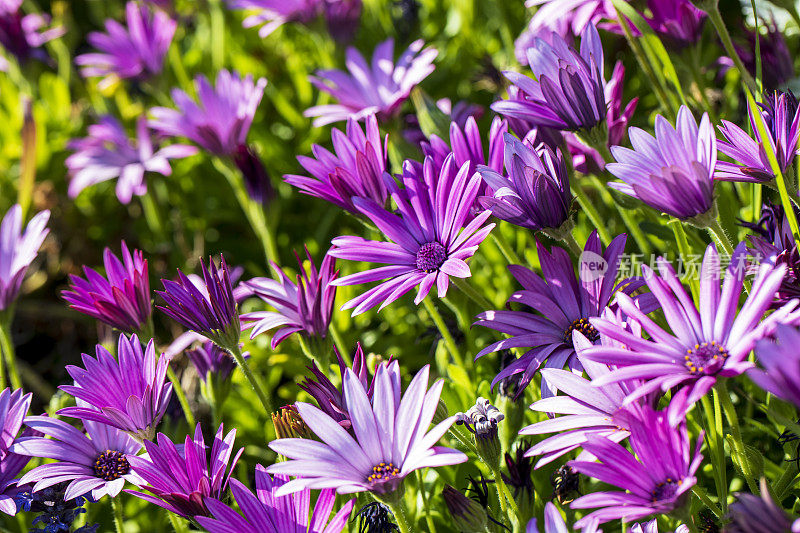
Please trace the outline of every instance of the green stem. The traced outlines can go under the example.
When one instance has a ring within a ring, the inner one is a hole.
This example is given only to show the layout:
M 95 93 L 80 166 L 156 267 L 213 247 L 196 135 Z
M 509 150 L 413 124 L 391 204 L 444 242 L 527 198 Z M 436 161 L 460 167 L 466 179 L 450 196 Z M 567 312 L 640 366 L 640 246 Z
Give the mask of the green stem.
M 717 495 L 723 516 L 727 509 L 727 486 L 725 466 L 725 456 L 722 432 L 722 419 L 721 410 L 719 404 L 718 395 L 714 395 L 714 406 L 707 395 L 701 398 L 701 402 L 704 409 L 708 441 L 711 452 L 711 458 L 713 466 L 712 473 L 714 478 Z
M 140 197 L 144 217 L 149 229 L 159 241 L 159 245 L 167 241 L 167 237 L 164 225 L 160 215 L 159 209 L 153 196 L 152 186 L 148 189 L 147 193 Z
M 347 348 L 338 330 L 332 321 L 329 326 L 329 331 L 334 345 L 337 349 L 345 362 L 348 366 L 352 365 L 351 357 Z
M 426 310 L 436 326 L 440 333 L 447 349 L 450 353 L 456 365 L 462 368 L 466 371 L 467 367 L 451 333 L 448 329 L 441 315 L 427 296 L 422 300 Z M 472 388 L 471 380 L 468 385 L 471 390 Z
M 408 533 L 411 531 L 408 524 L 404 506 L 401 498 L 400 500 L 393 502 L 387 500 L 383 502 L 390 507 L 399 528 L 400 533 Z
M 676 218 L 672 218 L 669 222 L 669 224 L 672 228 L 680 255 L 686 260 L 691 256 L 691 249 L 689 248 L 687 236 L 682 222 Z M 699 301 L 699 296 L 700 292 L 699 285 L 699 281 L 695 276 L 691 276 L 690 281 L 693 296 L 696 303 Z
M 125 530 L 124 525 L 124 518 L 122 505 L 119 500 L 119 495 L 115 498 L 111 498 L 112 506 L 114 517 L 114 521 L 116 533 L 124 533 Z
M 8 371 L 8 378 L 12 387 L 16 389 L 21 387 L 22 385 L 16 365 L 16 357 L 10 333 L 10 326 L 6 323 L 0 323 L 0 346 Z M 5 378 L 1 381 L 5 389 Z M 2 366 L 2 361 L 0 361 L 0 366 Z
M 184 391 L 178 378 L 173 369 L 168 364 L 167 369 L 167 375 L 173 385 L 173 391 L 176 395 L 190 429 L 191 431 L 196 427 L 196 422 Z
M 247 361 L 243 356 L 241 350 L 237 345 L 235 349 L 229 350 L 239 366 L 244 373 L 246 378 L 255 392 L 259 399 L 268 417 L 273 411 L 272 404 L 269 396 L 265 391 L 261 384 L 252 371 Z
M 760 492 L 759 485 L 753 476 L 749 466 L 749 462 L 746 457 L 746 451 L 741 434 L 738 418 L 735 408 L 731 400 L 727 385 L 724 380 L 719 380 L 714 394 L 720 397 L 723 409 L 727 418 L 736 450 L 741 458 L 741 463 L 742 472 L 752 493 L 758 495 Z
M 703 488 L 696 484 L 692 489 L 693 492 L 703 504 L 713 512 L 716 517 L 721 518 L 722 514 L 720 510 L 716 504 L 710 499 Z
M 782 501 L 786 495 L 800 471 L 798 468 L 798 462 L 794 460 L 790 460 L 786 469 L 778 480 L 774 483 L 772 487 L 777 502 Z
M 470 284 L 466 279 L 453 277 L 451 279 L 459 290 L 483 310 L 488 310 L 493 308 L 494 304 L 481 294 L 473 287 Z
M 733 61 L 740 73 L 742 82 L 751 93 L 756 94 L 759 92 L 756 82 L 745 67 L 735 48 L 730 35 L 726 27 L 719 10 L 719 6 L 715 3 L 707 11 L 708 16 L 718 33 L 726 52 Z
M 421 496 L 423 506 L 425 514 L 425 519 L 430 533 L 436 533 L 436 529 L 434 523 L 430 514 L 430 507 L 428 504 L 428 496 L 424 484 L 423 476 L 422 475 L 421 470 L 417 470 L 416 474 L 418 486 L 418 490 Z
M 575 258 L 579 258 L 583 252 L 582 248 L 575 238 L 572 232 L 570 232 L 565 235 L 564 242 L 568 247 L 570 251 L 574 254 Z
M 213 164 L 216 170 L 226 177 L 252 229 L 259 240 L 264 252 L 267 265 L 271 261 L 278 261 L 278 256 L 271 228 L 268 222 L 262 205 L 250 198 L 244 186 L 243 180 L 237 171 L 233 169 L 219 158 L 213 158 Z
M 171 512 L 167 511 L 167 513 L 170 522 L 175 532 L 176 533 L 188 533 L 189 530 L 184 519 L 176 515 Z
M 510 264 L 523 265 L 522 261 L 518 255 L 506 240 L 499 228 L 495 228 L 495 230 L 489 234 L 490 236 L 508 263 Z
M 729 239 L 717 218 L 713 218 L 707 228 L 710 233 L 722 246 L 728 255 L 732 255 L 733 251 L 733 247 Z
M 606 247 L 609 244 L 611 240 L 608 230 L 603 222 L 599 213 L 591 201 L 578 183 L 574 183 L 571 187 L 572 192 L 586 216 L 597 230 L 601 240 Z
M 508 504 L 511 508 L 515 516 L 515 525 L 519 524 L 523 520 L 516 502 L 508 487 L 503 479 L 500 469 L 495 466 L 490 466 L 495 480 L 495 484 L 498 491 L 498 496 L 501 501 L 501 508 L 503 504 L 502 500 L 506 500 Z M 510 515 L 503 509 L 505 517 Z

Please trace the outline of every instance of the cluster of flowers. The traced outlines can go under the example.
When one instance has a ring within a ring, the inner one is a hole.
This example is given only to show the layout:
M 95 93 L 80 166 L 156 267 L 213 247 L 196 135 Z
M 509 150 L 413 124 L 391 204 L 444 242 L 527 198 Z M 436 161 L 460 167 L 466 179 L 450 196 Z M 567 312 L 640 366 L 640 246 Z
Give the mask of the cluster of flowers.
M 607 2 L 571 2 L 576 12 L 544 31 L 563 2 L 528 1 L 542 6 L 519 42 L 533 77 L 508 71 L 508 97 L 495 102 L 487 154 L 474 116 L 451 122 L 448 141 L 432 134 L 420 144 L 422 160 L 405 159 L 400 175 L 392 176 L 387 165 L 388 137 L 381 139 L 380 124 L 396 116 L 414 87 L 432 72 L 437 51 L 416 40 L 395 62 L 392 39 L 377 46 L 370 65 L 356 49 L 347 49 L 347 71 L 323 70 L 310 81 L 338 102 L 306 110 L 317 126 L 346 120 L 345 131 L 332 129 L 333 152 L 314 144 L 312 157 L 297 158 L 308 175 L 285 175 L 285 181 L 305 193 L 335 205 L 373 227 L 380 241 L 352 235 L 336 237 L 318 268 L 307 250 L 308 267 L 298 254 L 299 275 L 292 277 L 274 262 L 275 277 L 240 281 L 223 260 L 201 264 L 202 277 L 178 273 L 177 280 L 162 279 L 159 310 L 189 330 L 167 353 L 157 356 L 147 259 L 122 243 L 121 259 L 106 249 L 104 276 L 87 266 L 62 295 L 69 306 L 119 330 L 116 354 L 98 344 L 95 356 L 66 369 L 75 383 L 60 387 L 75 403 L 56 414 L 81 421 L 82 430 L 58 417 L 28 415 L 30 398 L 19 389 L 0 392 L 0 511 L 12 515 L 24 508 L 25 496 L 65 484 L 62 499 L 116 497 L 128 483 L 141 489 L 127 491 L 213 532 L 303 530 L 334 533 L 344 529 L 356 502 L 351 498 L 331 517 L 337 494 L 367 492 L 391 507 L 401 529 L 406 527 L 399 503 L 405 478 L 415 471 L 467 462 L 466 453 L 436 444 L 458 423 L 469 427 L 477 456 L 499 473 L 498 426 L 504 415 L 482 398 L 465 413 L 449 416 L 440 401 L 444 380 L 433 381 L 427 364 L 404 387 L 398 360 L 381 361 L 370 372 L 360 345 L 349 366 L 339 354 L 340 387 L 327 377 L 328 365 L 310 367 L 313 377 L 300 385 L 318 404 L 298 402 L 275 417 L 278 437 L 268 447 L 287 460 L 255 469 L 255 493 L 230 476 L 242 452 L 220 423 L 209 450 L 199 423 L 181 446 L 157 430 L 176 385 L 167 381 L 172 354 L 200 340 L 187 354 L 205 381 L 224 380 L 239 365 L 267 412 L 273 412 L 270 397 L 241 350 L 241 331 L 251 329 L 251 338 L 273 330 L 272 348 L 294 334 L 314 341 L 328 338 L 337 286 L 374 284 L 341 306 L 355 315 L 393 304 L 412 290 L 433 316 L 431 289 L 445 298 L 452 282 L 467 293 L 471 259 L 495 227 L 491 216 L 563 244 L 548 248 L 536 239 L 541 275 L 518 263 L 508 268 L 522 288 L 509 297 L 507 308 L 478 313 L 476 324 L 507 335 L 476 355 L 516 349 L 520 354 L 495 376 L 492 386 L 514 379 L 519 399 L 538 374 L 542 396 L 530 408 L 551 418 L 520 429 L 520 435 L 554 434 L 535 443 L 523 455 L 538 458 L 536 469 L 579 449 L 568 468 L 619 489 L 585 494 L 570 503 L 573 509 L 593 509 L 572 526 L 589 532 L 612 520 L 634 521 L 669 514 L 691 531 L 697 527 L 687 508 L 702 460 L 703 435 L 690 439 L 686 413 L 713 390 L 729 410 L 728 379 L 745 374 L 762 388 L 800 408 L 800 318 L 797 243 L 789 225 L 795 214 L 770 205 L 749 240 L 731 247 L 717 221 L 715 190 L 718 181 L 776 184 L 796 161 L 800 112 L 793 94 L 776 90 L 748 108 L 751 134 L 732 122 L 721 120 L 719 141 L 708 113 L 698 122 L 685 105 L 671 119 L 656 114 L 653 134 L 628 125 L 637 102 L 622 103 L 623 68 L 619 62 L 608 79 L 597 23 L 631 32 Z M 146 192 L 145 172 L 170 173 L 169 159 L 190 156 L 200 149 L 237 165 L 254 200 L 265 201 L 269 178 L 246 139 L 267 81 L 222 70 L 213 87 L 205 76 L 195 80 L 199 104 L 179 88 L 171 93 L 176 108 L 155 107 L 138 123 L 135 143 L 116 119 L 107 115 L 72 145 L 70 195 L 101 181 L 117 179 L 117 197 L 123 204 Z M 709 230 L 731 254 L 730 266 L 723 271 L 715 243 L 705 249 L 696 292 L 687 291 L 666 259 L 639 278 L 618 279 L 618 265 L 628 237 L 605 238 L 599 225 L 581 248 L 573 236 L 571 172 L 608 172 L 621 180 L 608 186 L 675 219 Z M 109 20 L 105 33 L 88 36 L 99 52 L 76 57 L 86 77 L 147 79 L 160 72 L 177 24 L 162 8 L 129 2 L 126 27 Z M 47 212 L 37 214 L 23 231 L 21 206 L 13 207 L 0 225 L 0 318 L 13 307 L 27 269 L 46 236 Z M 256 10 L 244 21 L 265 36 L 286 21 L 308 21 L 322 13 L 337 25 L 358 19 L 359 1 L 282 2 L 231 0 L 230 8 Z M 650 28 L 676 47 L 689 46 L 707 16 L 687 1 L 650 2 Z M 743 495 L 728 511 L 732 526 L 747 531 L 751 521 L 769 519 L 775 531 L 800 527 L 773 503 L 765 485 L 761 496 Z M 448 507 L 465 531 L 488 518 L 455 489 L 444 492 Z M 558 509 L 551 502 L 545 508 L 545 531 L 567 531 Z M 239 314 L 238 303 L 256 296 L 275 310 Z M 378 265 L 340 278 L 336 259 Z M 736 265 L 757 254 L 761 260 L 751 281 Z M 194 143 L 155 147 L 153 133 Z M 612 267 L 596 275 L 586 270 L 593 256 Z M 31 457 L 53 459 L 20 475 Z M 27 46 L 54 36 L 28 31 Z M 745 456 L 737 427 L 730 447 Z M 311 490 L 321 491 L 309 518 Z M 633 527 L 654 532 L 656 521 Z M 500 491 L 501 507 L 515 502 Z M 229 489 L 241 513 L 225 498 Z M 534 518 L 526 530 L 539 531 Z

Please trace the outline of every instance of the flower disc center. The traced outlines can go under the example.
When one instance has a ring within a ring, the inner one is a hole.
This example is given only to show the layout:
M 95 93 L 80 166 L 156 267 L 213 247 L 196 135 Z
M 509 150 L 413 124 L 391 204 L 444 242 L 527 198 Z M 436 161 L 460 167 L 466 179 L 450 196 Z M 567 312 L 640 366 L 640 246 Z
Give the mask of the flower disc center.
M 367 482 L 376 485 L 385 483 L 399 477 L 400 469 L 390 462 L 389 463 L 381 462 L 374 466 L 367 478 Z
M 651 492 L 653 497 L 652 501 L 655 502 L 673 499 L 682 483 L 682 480 L 676 481 L 668 477 L 664 482 L 657 484 L 655 489 Z
M 564 343 L 571 345 L 572 343 L 572 333 L 576 330 L 583 334 L 589 341 L 594 342 L 599 339 L 600 333 L 592 326 L 587 318 L 581 318 L 575 320 L 564 332 L 563 339 Z
M 685 366 L 689 369 L 692 374 L 699 374 L 712 375 L 717 373 L 722 367 L 729 354 L 726 349 L 714 341 L 694 345 L 687 349 L 687 353 L 685 356 Z
M 112 481 L 121 477 L 129 473 L 130 467 L 124 453 L 113 450 L 107 450 L 99 454 L 94 464 L 94 471 L 96 476 L 107 481 Z
M 423 244 L 419 249 L 416 256 L 416 266 L 418 269 L 428 273 L 435 272 L 444 263 L 447 258 L 447 253 L 444 247 L 435 241 Z

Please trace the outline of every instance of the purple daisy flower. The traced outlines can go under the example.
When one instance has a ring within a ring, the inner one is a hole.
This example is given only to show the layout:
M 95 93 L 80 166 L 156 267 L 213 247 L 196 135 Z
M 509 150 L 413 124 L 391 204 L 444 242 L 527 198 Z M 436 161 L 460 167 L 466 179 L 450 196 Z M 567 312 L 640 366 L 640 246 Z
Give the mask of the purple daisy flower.
M 703 441 L 702 432 L 692 453 L 685 422 L 673 427 L 665 413 L 644 408 L 638 416 L 631 416 L 629 423 L 631 453 L 619 444 L 602 437 L 593 437 L 583 444 L 583 448 L 599 459 L 599 463 L 583 461 L 571 461 L 566 463 L 579 472 L 626 491 L 601 491 L 580 497 L 571 503 L 571 507 L 580 509 L 604 507 L 585 516 L 576 523 L 575 527 L 583 527 L 593 520 L 602 523 L 617 519 L 632 521 L 654 514 L 666 514 L 681 508 L 687 503 L 690 491 L 697 481 L 695 475 L 703 457 L 699 452 Z
M 324 0 L 227 0 L 227 8 L 234 10 L 246 10 L 251 13 L 243 20 L 243 27 L 250 28 L 259 26 L 259 36 L 265 38 L 286 22 L 296 21 L 306 23 L 315 18 L 320 12 Z
M 422 49 L 425 43 L 421 40 L 414 41 L 394 64 L 394 40 L 390 38 L 377 45 L 373 53 L 371 67 L 358 50 L 349 46 L 346 53 L 346 64 L 348 72 L 337 70 L 319 70 L 316 76 L 311 76 L 310 81 L 319 89 L 332 95 L 339 103 L 311 107 L 303 113 L 308 117 L 315 117 L 314 126 L 319 126 L 351 118 L 358 120 L 371 114 L 377 114 L 380 120 L 388 119 L 396 114 L 413 89 L 434 70 L 433 61 L 439 52 L 433 48 Z
M 187 349 L 184 353 L 191 362 L 203 382 L 207 381 L 209 375 L 222 381 L 226 380 L 234 370 L 235 366 L 235 361 L 228 352 L 220 348 L 211 341 L 207 341 L 191 349 Z M 248 353 L 243 355 L 248 358 Z
M 608 305 L 613 295 L 620 290 L 630 292 L 642 285 L 640 281 L 625 280 L 616 282 L 620 258 L 626 242 L 625 234 L 615 237 L 604 252 L 596 232 L 592 232 L 587 242 L 582 255 L 580 276 L 576 276 L 569 254 L 562 248 L 556 246 L 549 252 L 537 240 L 537 248 L 544 279 L 525 267 L 510 264 L 509 270 L 523 288 L 509 297 L 508 304 L 517 303 L 528 306 L 530 310 L 507 310 L 487 311 L 478 315 L 475 323 L 507 334 L 512 337 L 491 344 L 479 352 L 476 359 L 490 353 L 511 348 L 529 348 L 524 354 L 500 371 L 492 382 L 492 386 L 505 378 L 523 373 L 514 398 L 519 398 L 540 367 L 582 369 L 576 357 L 572 334 L 576 329 L 594 343 L 600 336 L 588 320 L 599 316 Z M 608 266 L 603 274 L 585 271 L 591 260 Z M 548 396 L 554 393 L 543 378 L 542 395 Z
M 277 533 L 339 533 L 346 528 L 348 519 L 355 503 L 355 498 L 349 501 L 330 519 L 336 497 L 335 491 L 329 489 L 321 491 L 309 520 L 310 500 L 310 492 L 307 488 L 296 494 L 279 496 L 275 493 L 290 480 L 287 476 L 270 476 L 262 465 L 257 465 L 255 471 L 256 495 L 235 478 L 230 481 L 232 495 L 244 513 L 244 517 L 220 501 L 210 498 L 205 501 L 214 519 L 203 516 L 196 517 L 199 524 L 212 533 L 262 533 L 267 531 Z
M 797 351 L 797 347 L 800 346 L 800 333 L 795 328 L 785 325 L 778 325 L 775 334 L 776 341 L 766 340 L 760 340 L 756 345 L 756 351 L 757 359 L 763 369 L 752 369 L 747 372 L 748 376 L 758 385 L 765 390 L 800 407 L 800 355 Z
M 152 118 L 149 123 L 152 128 L 164 135 L 171 137 L 186 137 L 213 155 L 228 157 L 235 157 L 240 146 L 246 144 L 246 138 L 267 82 L 265 78 L 260 78 L 254 83 L 252 75 L 241 78 L 238 73 L 221 70 L 217 75 L 215 87 L 211 86 L 207 78 L 201 75 L 194 79 L 200 105 L 183 91 L 177 88 L 172 90 L 172 98 L 178 110 L 158 106 L 150 110 Z
M 106 495 L 116 497 L 127 482 L 136 483 L 137 479 L 131 472 L 127 458 L 128 454 L 136 454 L 141 448 L 141 444 L 127 434 L 113 427 L 88 420 L 83 421 L 86 433 L 61 420 L 45 416 L 32 416 L 25 419 L 25 424 L 34 430 L 50 437 L 40 436 L 20 437 L 11 448 L 16 454 L 57 460 L 36 467 L 25 474 L 20 480 L 20 484 L 34 483 L 32 493 L 57 484 L 69 481 L 64 496 L 65 501 L 89 493 L 96 500 Z
M 628 133 L 633 149 L 617 146 L 610 147 L 616 161 L 608 164 L 606 169 L 624 182 L 609 182 L 610 187 L 640 200 L 653 208 L 683 220 L 707 213 L 713 206 L 714 171 L 717 165 L 717 141 L 707 113 L 703 114 L 699 127 L 690 110 L 685 106 L 680 106 L 675 129 L 662 115 L 657 115 L 655 121 L 655 137 L 638 128 L 629 128 Z
M 647 21 L 653 29 L 667 45 L 676 50 L 680 50 L 698 41 L 702 34 L 702 30 L 706 17 L 706 13 L 696 7 L 688 0 L 648 0 L 647 5 L 652 15 L 647 17 Z
M 753 108 L 748 105 L 750 124 L 756 138 L 752 138 L 743 130 L 733 123 L 723 120 L 719 129 L 726 141 L 719 141 L 719 151 L 733 159 L 738 163 L 721 161 L 717 163 L 716 178 L 720 180 L 766 183 L 775 178 L 763 145 L 768 142 L 777 159 L 781 172 L 786 172 L 787 168 L 794 162 L 800 136 L 800 107 L 793 94 L 776 91 L 771 95 L 765 97 L 765 102 L 759 105 L 758 111 L 761 115 L 767 130 L 767 137 L 762 139 L 757 127 Z
M 610 0 L 526 0 L 525 7 L 540 6 L 530 21 L 528 32 L 536 35 L 548 30 L 564 37 L 581 35 L 589 25 L 597 25 L 604 19 L 616 20 L 616 12 Z
M 345 400 L 344 392 L 331 382 L 327 375 L 318 368 L 316 363 L 312 361 L 312 366 L 308 367 L 314 378 L 308 377 L 297 386 L 314 398 L 322 412 L 334 420 L 347 430 L 351 432 L 352 424 Z M 372 402 L 375 385 L 374 378 L 370 379 L 364 354 L 360 343 L 358 343 L 353 357 L 352 371 L 367 393 L 368 397 Z M 390 360 L 376 365 L 373 375 L 377 374 L 377 366 L 383 366 L 394 386 L 399 387 L 401 377 L 398 363 Z M 335 348 L 342 384 L 348 368 L 339 352 Z
M 562 160 L 560 152 L 555 152 L 542 143 L 535 149 L 528 143 L 522 142 L 507 132 L 504 136 L 505 142 L 505 161 L 506 176 L 496 169 L 481 165 L 477 169 L 494 196 L 480 196 L 479 201 L 481 206 L 491 211 L 496 217 L 516 225 L 536 231 L 541 230 L 557 230 L 570 219 L 570 209 L 572 201 L 567 170 Z
M 257 296 L 277 311 L 259 311 L 243 314 L 241 318 L 244 329 L 252 328 L 250 339 L 275 327 L 280 327 L 272 337 L 271 346 L 273 350 L 291 334 L 301 333 L 308 337 L 326 339 L 333 311 L 336 288 L 332 283 L 338 276 L 333 257 L 326 254 L 318 270 L 307 248 L 305 248 L 310 267 L 306 269 L 299 255 L 295 253 L 299 269 L 294 282 L 276 263 L 272 263 L 273 269 L 280 280 L 262 277 L 252 279 L 241 283 L 236 292 L 237 296 L 245 293 Z
M 129 340 L 125 335 L 119 335 L 117 352 L 119 361 L 101 345 L 96 345 L 96 359 L 84 353 L 82 357 L 85 368 L 69 365 L 65 368 L 76 384 L 60 386 L 63 391 L 88 404 L 60 409 L 57 414 L 108 425 L 126 432 L 138 440 L 149 440 L 155 433 L 155 428 L 165 413 L 172 391 L 172 384 L 165 381 L 169 360 L 164 356 L 157 357 L 153 340 L 149 341 L 144 351 L 137 335 L 132 335 Z
M 665 391 L 682 385 L 687 389 L 681 392 L 689 406 L 707 393 L 719 377 L 737 376 L 754 365 L 746 359 L 757 341 L 771 333 L 779 323 L 797 320 L 796 301 L 790 302 L 761 321 L 783 279 L 785 267 L 774 268 L 768 264 L 761 264 L 745 303 L 738 305 L 747 269 L 747 253 L 744 243 L 740 243 L 732 254 L 720 292 L 720 259 L 713 243 L 707 247 L 700 272 L 699 310 L 681 283 L 672 266 L 663 258 L 659 259 L 657 276 L 646 264 L 642 266 L 645 282 L 659 302 L 671 332 L 663 329 L 637 307 L 626 294 L 617 294 L 616 303 L 627 316 L 639 322 L 651 338 L 647 340 L 633 336 L 618 325 L 602 318 L 593 318 L 590 323 L 597 331 L 625 345 L 621 347 L 597 346 L 581 351 L 581 360 L 588 360 L 621 367 L 593 380 L 594 386 L 640 378 L 647 382 L 625 398 L 627 402 L 659 389 Z
M 573 131 L 578 130 L 590 130 L 604 121 L 607 111 L 604 92 L 603 59 L 602 45 L 595 25 L 588 25 L 581 35 L 580 54 L 557 35 L 552 36 L 552 44 L 538 37 L 533 47 L 527 49 L 528 60 L 535 78 L 511 71 L 504 72 L 505 77 L 521 91 L 520 98 L 513 100 L 502 100 L 492 104 L 491 109 L 500 114 L 529 121 L 537 125 Z
M 166 305 L 157 307 L 167 315 L 185 327 L 207 338 L 226 350 L 238 349 L 241 326 L 231 283 L 229 270 L 222 255 L 219 270 L 211 258 L 209 258 L 209 268 L 201 259 L 202 282 L 196 283 L 178 269 L 178 282 L 162 279 L 163 291 L 156 291 Z
M 305 439 L 278 439 L 269 443 L 270 448 L 290 460 L 267 467 L 270 474 L 284 474 L 299 477 L 283 485 L 277 492 L 278 496 L 309 488 L 325 489 L 334 488 L 339 494 L 367 491 L 379 494 L 388 494 L 398 489 L 407 475 L 420 468 L 431 468 L 462 463 L 468 459 L 461 451 L 435 445 L 455 421 L 455 417 L 449 417 L 428 431 L 438 404 L 444 380 L 439 380 L 428 390 L 429 366 L 425 365 L 412 380 L 403 395 L 398 381 L 393 381 L 387 368 L 379 365 L 374 381 L 375 389 L 371 403 L 362 383 L 351 369 L 346 371 L 343 387 L 355 438 L 333 419 L 312 405 L 300 402 L 296 404 L 300 416 L 322 442 Z
M 545 503 L 544 518 L 544 533 L 571 533 L 571 531 L 567 526 L 557 507 L 551 502 Z M 532 518 L 528 523 L 526 527 L 526 533 L 540 533 L 538 526 L 538 522 L 536 518 Z M 595 533 L 597 531 L 597 521 L 593 520 L 583 527 L 582 533 Z
M 309 195 L 328 201 L 357 216 L 362 215 L 353 204 L 354 197 L 371 199 L 380 205 L 385 206 L 388 196 L 386 181 L 386 163 L 388 134 L 382 143 L 376 117 L 371 114 L 365 118 L 365 132 L 354 118 L 347 118 L 346 134 L 335 128 L 330 132 L 335 154 L 316 144 L 312 145 L 313 158 L 305 156 L 297 156 L 298 162 L 311 176 L 295 175 L 285 175 L 284 180 Z
M 223 425 L 219 426 L 209 453 L 203 437 L 200 423 L 195 428 L 194 440 L 187 434 L 183 447 L 177 446 L 165 435 L 160 432 L 157 436 L 157 442 L 144 441 L 147 456 L 128 456 L 128 461 L 134 473 L 140 476 L 144 483 L 140 486 L 152 494 L 129 490 L 125 491 L 147 501 L 186 518 L 193 518 L 199 516 L 210 516 L 206 503 L 210 499 L 218 500 L 222 499 L 227 488 L 230 477 L 244 449 L 240 448 L 231 460 L 236 429 L 231 430 L 223 439 Z
M 437 174 L 432 158 L 426 156 L 424 165 L 406 163 L 402 177 L 405 189 L 393 188 L 392 197 L 400 214 L 391 213 L 370 199 L 354 198 L 354 205 L 387 236 L 388 241 L 373 241 L 355 236 L 334 237 L 329 254 L 337 258 L 387 264 L 332 281 L 335 286 L 360 284 L 383 280 L 380 284 L 345 303 L 341 309 L 353 309 L 354 316 L 380 304 L 379 310 L 393 302 L 418 285 L 418 291 L 414 303 L 419 304 L 436 284 L 439 297 L 445 297 L 449 284 L 449 275 L 464 279 L 472 274 L 465 260 L 470 258 L 494 226 L 490 224 L 483 226 L 491 213 L 485 210 L 466 223 L 480 187 L 481 179 L 478 174 L 468 175 L 469 164 L 465 163 L 457 170 L 452 155 L 447 157 L 441 170 Z
M 88 315 L 128 334 L 141 332 L 149 326 L 152 309 L 147 261 L 140 250 L 134 250 L 132 255 L 123 240 L 121 246 L 122 261 L 111 252 L 110 248 L 105 248 L 104 252 L 105 278 L 92 268 L 83 266 L 86 279 L 70 274 L 70 290 L 62 291 L 62 296 L 71 308 Z
M 49 17 L 38 14 L 23 15 L 21 11 L 23 0 L 0 0 L 0 44 L 21 63 L 33 58 L 46 61 L 47 56 L 42 47 L 46 43 L 63 35 L 67 29 L 60 27 L 45 29 L 50 22 Z M 0 71 L 8 70 L 4 59 L 0 59 Z
M 99 89 L 105 89 L 115 83 L 119 78 L 126 79 L 132 78 L 141 79 L 159 74 L 162 69 L 163 61 L 172 41 L 177 25 L 166 13 L 160 10 L 152 10 L 145 4 L 129 1 L 126 6 L 126 15 L 127 27 L 112 19 L 107 19 L 105 23 L 106 33 L 92 32 L 88 34 L 87 39 L 98 52 L 79 55 L 75 59 L 76 64 L 83 67 L 81 72 L 84 77 L 105 77 L 98 85 Z
M 137 133 L 135 141 L 129 138 L 123 126 L 113 117 L 106 115 L 100 118 L 97 124 L 89 126 L 87 137 L 70 141 L 68 147 L 75 152 L 65 159 L 71 176 L 68 192 L 70 197 L 74 198 L 84 189 L 98 183 L 117 178 L 116 195 L 121 203 L 128 204 L 134 195 L 141 196 L 147 193 L 145 172 L 156 172 L 166 176 L 172 175 L 169 159 L 184 158 L 196 153 L 197 149 L 189 145 L 175 144 L 158 149 L 153 143 L 146 119 L 140 118 L 137 123 Z
M 23 231 L 23 221 L 22 210 L 19 204 L 15 204 L 7 212 L 0 223 L 0 312 L 10 308 L 17 298 L 25 275 L 29 266 L 36 256 L 42 243 L 49 232 L 46 227 L 50 214 L 49 210 L 44 210 L 33 217 Z
M 768 20 L 762 20 L 759 29 L 765 28 L 767 33 L 758 35 L 752 28 L 742 28 L 747 42 L 742 44 L 734 43 L 734 47 L 749 72 L 755 77 L 757 70 L 757 64 L 755 51 L 757 38 L 761 54 L 761 66 L 763 87 L 769 89 L 777 89 L 784 86 L 795 77 L 794 62 L 794 54 L 788 45 L 784 33 L 774 19 Z M 733 68 L 733 63 L 731 59 L 724 66 L 728 68 Z
M 792 520 L 781 507 L 781 506 L 772 499 L 769 486 L 763 477 L 760 482 L 760 496 L 747 493 L 737 493 L 735 502 L 730 505 L 726 518 L 725 533 L 774 533 L 795 532 L 800 531 L 800 519 Z
M 469 116 L 463 126 L 454 121 L 450 123 L 449 138 L 449 144 L 436 135 L 431 135 L 429 140 L 421 142 L 421 146 L 423 154 L 432 158 L 436 168 L 441 168 L 449 154 L 453 153 L 455 165 L 460 168 L 464 163 L 470 162 L 469 175 L 473 175 L 478 166 L 486 166 L 500 173 L 503 167 L 505 143 L 504 139 L 508 129 L 507 121 L 495 116 L 490 127 L 488 142 L 490 150 L 485 158 L 481 134 L 474 116 Z
M 16 477 L 30 461 L 28 457 L 12 453 L 10 449 L 17 438 L 30 405 L 32 397 L 31 393 L 23 394 L 22 388 L 11 391 L 10 387 L 0 391 L 0 512 L 13 516 L 16 514 L 17 508 L 14 498 L 18 491 Z

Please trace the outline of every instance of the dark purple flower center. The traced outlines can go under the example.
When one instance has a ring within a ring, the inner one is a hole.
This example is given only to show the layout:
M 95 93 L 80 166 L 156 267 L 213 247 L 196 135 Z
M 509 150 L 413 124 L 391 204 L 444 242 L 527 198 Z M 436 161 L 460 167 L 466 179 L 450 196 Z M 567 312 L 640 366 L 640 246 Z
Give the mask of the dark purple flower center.
M 659 483 L 652 492 L 653 502 L 668 500 L 674 498 L 683 481 L 681 480 L 676 481 L 668 477 L 664 482 Z
M 124 475 L 128 474 L 130 470 L 130 466 L 124 454 L 121 452 L 113 450 L 107 450 L 99 454 L 94 464 L 94 471 L 96 476 L 107 481 L 112 481 L 117 479 Z
M 572 322 L 564 332 L 563 337 L 564 343 L 571 345 L 572 343 L 572 333 L 576 330 L 583 334 L 589 341 L 594 342 L 599 338 L 599 332 L 592 326 L 587 318 L 580 318 Z
M 428 273 L 435 272 L 444 263 L 447 258 L 447 253 L 444 247 L 435 241 L 423 244 L 419 249 L 416 256 L 416 266 L 418 269 Z
M 725 348 L 720 345 L 715 341 L 696 344 L 692 347 L 688 348 L 685 358 L 685 365 L 692 374 L 699 374 L 712 375 L 717 373 L 722 367 L 729 354 Z
M 367 478 L 367 482 L 375 484 L 385 482 L 396 478 L 400 475 L 400 470 L 390 462 L 388 463 L 381 462 L 374 466 L 371 473 Z

